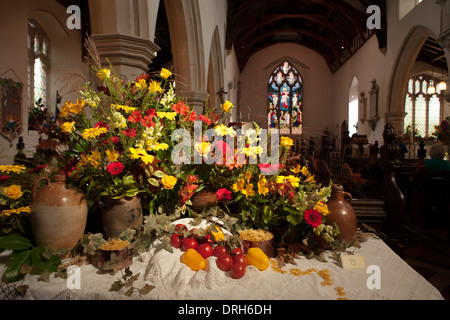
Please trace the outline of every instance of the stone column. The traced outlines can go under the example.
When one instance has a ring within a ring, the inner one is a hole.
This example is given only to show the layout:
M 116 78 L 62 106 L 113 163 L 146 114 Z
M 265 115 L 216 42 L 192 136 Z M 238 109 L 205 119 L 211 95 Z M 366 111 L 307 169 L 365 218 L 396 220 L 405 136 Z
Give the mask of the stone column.
M 438 41 L 443 48 L 447 58 L 447 70 L 450 70 L 450 1 L 444 0 L 436 0 L 436 3 L 441 6 L 441 33 L 439 37 Z M 447 82 L 447 86 L 449 89 L 446 90 L 444 97 L 447 102 L 450 102 L 450 82 L 448 79 Z
M 150 63 L 160 49 L 154 42 L 154 29 L 150 27 L 156 24 L 156 15 L 149 15 L 149 9 L 155 10 L 154 5 L 145 0 L 89 0 L 89 4 L 91 23 L 92 39 L 94 40 L 103 65 L 108 66 L 107 59 L 112 63 L 114 70 L 125 79 L 133 80 L 139 75 L 147 72 Z

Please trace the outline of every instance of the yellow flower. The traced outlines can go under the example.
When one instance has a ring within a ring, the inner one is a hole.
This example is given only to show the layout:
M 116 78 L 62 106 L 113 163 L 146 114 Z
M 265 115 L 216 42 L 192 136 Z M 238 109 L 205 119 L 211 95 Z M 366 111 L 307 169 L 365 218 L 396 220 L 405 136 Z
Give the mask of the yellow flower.
M 123 110 L 127 113 L 131 113 L 135 111 L 137 109 L 134 107 L 130 107 L 125 105 L 121 105 L 111 104 L 111 107 L 116 109 L 117 110 Z
M 302 172 L 302 167 L 303 166 L 299 165 L 295 168 L 290 170 L 294 173 L 297 174 L 301 172 Z
M 162 183 L 164 187 L 164 188 L 169 190 L 174 188 L 174 187 L 177 182 L 177 178 L 173 176 L 172 176 L 167 175 L 162 178 Z
M 281 146 L 285 147 L 286 148 L 290 148 L 294 143 L 292 139 L 288 137 L 281 137 Z
M 216 135 L 217 134 L 221 136 L 225 136 L 228 135 L 232 137 L 235 137 L 236 135 L 236 133 L 234 129 L 226 126 L 223 124 L 220 125 L 215 128 Z
M 249 197 L 254 196 L 256 192 L 253 189 L 253 184 L 247 184 L 245 189 L 240 191 L 243 193 L 241 194 L 243 194 L 247 197 Z
M 237 179 L 236 183 L 234 185 L 233 183 L 232 189 L 236 192 L 238 192 L 244 189 L 245 187 L 245 180 L 243 179 Z
M 117 151 L 113 150 L 114 151 L 106 150 L 106 154 L 108 159 L 108 161 L 112 162 L 116 162 L 119 156 L 119 153 Z
M 290 182 L 292 186 L 296 188 L 297 187 L 299 186 L 300 179 L 296 177 L 291 175 L 292 176 L 278 176 L 277 179 L 277 184 L 283 184 L 287 182 Z
M 305 176 L 310 176 L 311 174 L 307 167 L 305 165 L 303 168 L 302 166 L 301 173 Z
M 92 166 L 94 167 L 98 167 L 100 163 L 101 159 L 101 155 L 100 155 L 99 151 L 96 150 L 92 152 L 91 155 L 88 156 L 87 159 Z
M 130 156 L 130 158 L 135 159 L 140 159 L 146 164 L 152 163 L 154 160 L 154 156 L 150 155 L 144 150 L 139 148 L 137 149 L 133 148 L 129 148 Z
M 97 74 L 98 77 L 102 80 L 104 80 L 106 78 L 110 78 L 111 74 L 111 70 L 104 68 L 105 69 L 101 69 Z
M 77 103 L 75 104 L 70 103 L 68 106 L 68 110 L 70 113 L 77 114 L 83 111 L 84 103 L 85 102 L 81 99 L 77 99 Z M 67 102 L 66 103 L 67 105 Z
M 158 94 L 163 92 L 163 89 L 161 88 L 160 83 L 157 82 L 153 80 L 149 82 L 149 90 L 150 92 Z
M 135 83 L 135 86 L 140 89 L 143 90 L 147 88 L 148 88 L 148 87 L 147 83 L 145 79 L 139 79 L 138 82 Z
M 84 130 L 82 134 L 82 136 L 85 140 L 90 141 L 90 140 L 99 136 L 109 131 L 108 130 L 106 127 L 98 127 L 96 128 L 89 128 Z
M 26 169 L 26 167 L 21 165 L 0 165 L 0 172 L 8 173 L 13 172 L 17 174 L 19 174 L 25 171 Z
M 202 143 L 197 143 L 195 146 L 195 150 L 200 154 L 203 156 L 205 156 L 210 152 L 211 148 L 210 143 L 208 142 L 200 142 Z
M 9 198 L 16 200 L 20 198 L 23 194 L 22 190 L 20 185 L 11 185 L 11 186 L 3 188 L 3 194 Z
M 316 206 L 315 205 L 314 210 L 316 210 L 323 214 L 323 215 L 327 215 L 329 212 L 327 204 L 321 201 L 319 202 L 318 202 Z
M 222 110 L 227 113 L 230 113 L 231 110 L 234 106 L 231 102 L 227 100 L 222 106 Z
M 265 196 L 269 191 L 269 189 L 267 187 L 268 181 L 267 181 L 265 176 L 260 175 L 260 179 L 258 183 L 258 193 Z
M 157 116 L 161 118 L 166 118 L 173 121 L 173 119 L 174 121 L 177 114 L 176 112 L 157 112 Z
M 89 163 L 88 159 L 87 159 L 86 155 L 82 154 L 78 163 L 77 164 L 77 168 L 81 168 Z
M 162 68 L 160 73 L 161 79 L 162 77 L 165 81 L 166 80 L 172 75 L 171 71 L 167 70 L 169 69 L 163 68 Z
M 73 133 L 71 132 L 75 131 L 75 121 L 71 121 L 73 122 L 64 122 L 61 126 L 61 131 L 65 133 Z
M 155 142 L 154 146 L 150 149 L 155 151 L 162 150 L 167 150 L 169 147 L 169 145 L 165 143 L 163 143 Z
M 26 206 L 28 207 L 22 207 L 14 209 L 4 210 L 0 212 L 0 216 L 3 215 L 8 216 L 12 214 L 19 214 L 23 212 L 26 213 L 30 213 L 31 211 L 30 206 Z
M 245 174 L 246 179 L 247 183 L 249 183 L 252 177 L 252 173 L 251 171 L 247 171 Z
M 248 148 L 244 148 L 244 152 L 247 157 L 253 157 L 262 153 L 262 147 L 260 146 L 249 146 Z

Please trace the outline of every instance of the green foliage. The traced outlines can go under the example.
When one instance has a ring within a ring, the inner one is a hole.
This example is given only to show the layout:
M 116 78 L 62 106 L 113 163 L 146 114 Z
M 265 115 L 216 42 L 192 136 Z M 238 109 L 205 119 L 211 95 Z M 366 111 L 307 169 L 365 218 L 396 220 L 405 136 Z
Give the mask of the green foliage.
M 128 268 L 126 268 L 123 275 L 121 279 L 114 282 L 109 291 L 118 292 L 124 288 L 124 287 L 128 288 L 124 293 L 124 295 L 130 297 L 136 290 L 140 296 L 145 295 L 155 288 L 154 286 L 149 284 L 145 284 L 142 288 L 137 288 L 134 286 L 134 282 L 139 279 L 140 273 L 133 275 L 133 272 Z
M 26 274 L 40 274 L 40 279 L 48 282 L 50 273 L 56 272 L 58 267 L 62 263 L 57 255 L 51 253 L 45 248 L 41 246 L 34 247 L 28 239 L 20 236 L 12 235 L 11 235 L 0 238 L 0 248 L 5 249 L 12 250 L 11 259 L 5 274 L 6 282 L 11 283 L 18 281 L 24 278 Z

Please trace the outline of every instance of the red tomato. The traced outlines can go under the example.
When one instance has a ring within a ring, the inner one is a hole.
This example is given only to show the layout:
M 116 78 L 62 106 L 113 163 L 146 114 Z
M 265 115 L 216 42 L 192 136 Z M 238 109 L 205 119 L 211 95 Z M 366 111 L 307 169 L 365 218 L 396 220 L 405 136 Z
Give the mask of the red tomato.
M 213 255 L 218 258 L 221 254 L 228 254 L 228 250 L 227 247 L 221 246 L 216 246 L 214 249 Z
M 205 243 L 198 246 L 197 251 L 205 260 L 213 255 L 213 249 L 211 245 L 207 243 Z
M 196 240 L 189 238 L 185 238 L 182 242 L 181 247 L 182 251 L 187 251 L 188 249 L 192 249 L 196 250 L 198 246 L 198 244 Z
M 233 260 L 230 255 L 226 254 L 222 254 L 217 258 L 216 263 L 219 269 L 226 272 L 227 271 L 231 270 L 231 269 L 233 266 Z
M 245 265 L 246 267 L 247 265 L 247 259 L 245 255 L 241 254 L 238 254 L 233 257 L 234 264 L 238 264 L 240 263 Z
M 171 237 L 171 245 L 175 248 L 180 248 L 183 240 L 181 235 L 179 234 L 173 234 Z
M 232 253 L 233 257 L 235 255 L 243 254 L 243 252 L 241 248 L 236 248 L 232 250 Z
M 246 265 L 242 263 L 237 263 L 233 265 L 231 269 L 230 276 L 235 279 L 239 279 L 241 278 L 245 275 L 246 269 Z
M 181 224 L 176 224 L 175 228 L 175 232 L 181 232 L 188 229 L 187 228 L 185 225 Z

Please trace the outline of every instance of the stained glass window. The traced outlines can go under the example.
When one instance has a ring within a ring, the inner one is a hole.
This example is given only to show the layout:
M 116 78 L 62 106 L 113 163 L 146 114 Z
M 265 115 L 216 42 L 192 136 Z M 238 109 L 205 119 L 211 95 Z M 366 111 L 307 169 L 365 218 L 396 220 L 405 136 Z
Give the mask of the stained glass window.
M 441 113 L 443 101 L 441 90 L 437 89 L 435 94 L 427 94 L 429 79 L 423 76 L 411 78 L 408 84 L 408 92 L 406 96 L 404 125 L 405 129 L 410 126 L 414 132 L 423 138 L 432 136 L 430 135 L 435 131 L 434 126 L 438 125 L 441 121 Z
M 29 91 L 28 94 L 30 103 L 32 107 L 36 107 L 35 103 L 40 100 L 43 105 L 47 106 L 48 100 L 48 84 L 49 62 L 49 43 L 45 32 L 35 20 L 29 20 L 28 25 L 28 51 L 29 55 L 28 76 Z
M 303 81 L 297 69 L 287 61 L 285 61 L 275 69 L 269 79 L 268 94 L 268 128 L 274 130 L 279 130 L 280 134 L 284 135 L 288 134 L 301 135 L 303 132 L 303 120 L 302 116 L 303 108 Z

